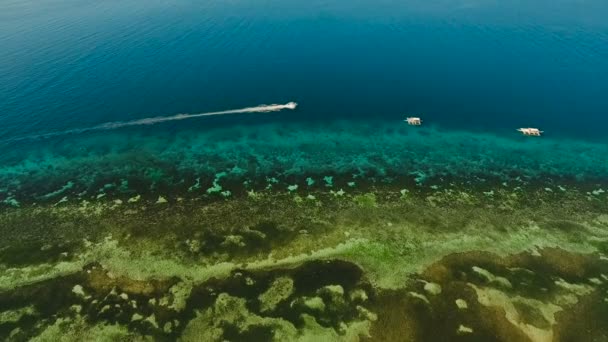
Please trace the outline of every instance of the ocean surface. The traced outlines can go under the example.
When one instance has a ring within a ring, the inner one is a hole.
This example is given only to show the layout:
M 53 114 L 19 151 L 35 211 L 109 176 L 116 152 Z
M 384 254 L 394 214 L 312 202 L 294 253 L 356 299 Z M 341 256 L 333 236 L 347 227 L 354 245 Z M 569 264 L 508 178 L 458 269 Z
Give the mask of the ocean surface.
M 168 1 L 2 0 L 0 10 L 0 340 L 111 341 L 115 340 L 248 341 L 608 341 L 608 108 L 608 0 L 452 0 Z M 534 126 L 544 131 L 542 137 L 523 136 L 515 129 Z M 403 120 L 410 115 L 422 117 L 422 126 L 408 126 Z
M 519 126 L 541 127 L 550 135 L 604 140 L 608 111 L 608 4 L 604 1 L 494 1 L 488 0 L 410 1 L 233 1 L 154 1 L 90 2 L 89 1 L 2 1 L 0 14 L 0 140 L 85 127 L 107 122 L 184 113 L 195 113 L 233 109 L 271 103 L 299 102 L 298 112 L 247 118 L 237 116 L 224 120 L 197 120 L 186 125 L 203 129 L 218 124 L 346 119 L 382 119 L 396 122 L 408 115 L 424 116 L 427 122 L 447 127 L 509 133 Z

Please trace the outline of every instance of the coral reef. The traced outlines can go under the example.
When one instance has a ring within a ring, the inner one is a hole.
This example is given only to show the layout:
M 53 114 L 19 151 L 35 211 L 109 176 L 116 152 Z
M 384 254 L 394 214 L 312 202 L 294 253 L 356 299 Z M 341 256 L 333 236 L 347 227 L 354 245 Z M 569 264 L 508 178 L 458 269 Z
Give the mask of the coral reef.
M 567 340 L 576 332 L 597 340 L 608 336 L 601 320 L 607 309 L 608 259 L 608 225 L 605 202 L 588 199 L 586 192 L 575 189 L 557 194 L 541 190 L 498 190 L 490 197 L 472 188 L 444 185 L 435 189 L 412 190 L 407 197 L 390 185 L 334 196 L 330 187 L 322 191 L 306 190 L 315 199 L 293 204 L 293 194 L 280 189 L 260 191 L 257 196 L 237 196 L 225 201 L 168 201 L 159 206 L 155 197 L 119 204 L 105 197 L 94 202 L 12 208 L 1 212 L 0 273 L 0 338 L 12 340 L 45 339 L 61 334 L 66 340 L 93 339 L 270 340 L 407 340 L 416 341 L 461 339 L 527 341 Z M 584 323 L 577 321 L 577 315 L 589 318 Z
M 181 132 L 175 137 L 134 135 L 111 146 L 97 134 L 68 139 L 27 157 L 1 156 L 0 178 L 0 340 L 95 340 L 424 341 L 443 340 L 532 341 L 608 340 L 605 319 L 608 309 L 608 206 L 605 177 L 607 151 L 605 145 L 544 139 L 533 141 L 431 128 L 418 132 L 403 132 L 383 122 L 357 123 L 334 122 L 328 127 L 302 125 L 298 132 L 274 125 L 226 128 L 203 133 Z M 141 152 L 134 154 L 131 144 L 141 144 Z M 560 155 L 543 153 L 559 147 Z
M 333 121 L 322 125 L 299 123 L 225 127 L 203 132 L 184 130 L 177 133 L 148 135 L 132 132 L 104 132 L 66 138 L 54 143 L 35 142 L 19 148 L 19 152 L 0 155 L 0 206 L 18 206 L 27 203 L 49 202 L 63 204 L 67 202 L 97 199 L 108 196 L 125 200 L 139 195 L 155 199 L 172 193 L 176 197 L 221 198 L 274 186 L 297 192 L 313 189 L 365 188 L 371 183 L 388 183 L 414 186 L 431 185 L 438 179 L 461 178 L 470 183 L 488 184 L 483 191 L 493 194 L 489 181 L 514 187 L 544 180 L 543 189 L 562 192 L 582 181 L 603 180 L 608 173 L 604 161 L 608 155 L 606 144 L 546 138 L 534 140 L 460 131 L 448 131 L 430 127 L 421 132 L 395 128 L 394 123 L 380 121 L 348 122 Z M 607 196 L 600 183 L 585 190 L 591 198 Z

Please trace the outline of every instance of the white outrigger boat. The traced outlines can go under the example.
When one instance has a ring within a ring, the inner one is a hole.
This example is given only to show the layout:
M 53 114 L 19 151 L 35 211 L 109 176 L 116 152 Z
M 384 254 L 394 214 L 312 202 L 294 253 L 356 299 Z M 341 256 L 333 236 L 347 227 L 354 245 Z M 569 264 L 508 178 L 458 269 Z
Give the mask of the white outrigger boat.
M 541 136 L 541 134 L 545 131 L 541 131 L 537 128 L 520 128 L 516 130 L 520 132 L 524 135 L 529 136 Z
M 407 120 L 403 120 L 409 125 L 417 125 L 415 126 L 421 125 L 422 121 L 419 117 L 409 117 L 405 119 Z

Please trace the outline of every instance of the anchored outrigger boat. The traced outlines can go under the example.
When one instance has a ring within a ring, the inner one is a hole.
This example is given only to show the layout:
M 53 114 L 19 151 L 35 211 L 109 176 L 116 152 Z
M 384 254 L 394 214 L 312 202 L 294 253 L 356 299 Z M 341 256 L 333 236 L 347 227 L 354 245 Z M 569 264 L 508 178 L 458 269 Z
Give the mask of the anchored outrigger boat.
M 421 125 L 422 121 L 419 117 L 409 117 L 405 120 L 403 120 L 409 124 L 407 125 Z
M 516 130 L 520 132 L 524 135 L 531 136 L 541 136 L 541 134 L 545 131 L 541 131 L 537 128 L 520 128 Z

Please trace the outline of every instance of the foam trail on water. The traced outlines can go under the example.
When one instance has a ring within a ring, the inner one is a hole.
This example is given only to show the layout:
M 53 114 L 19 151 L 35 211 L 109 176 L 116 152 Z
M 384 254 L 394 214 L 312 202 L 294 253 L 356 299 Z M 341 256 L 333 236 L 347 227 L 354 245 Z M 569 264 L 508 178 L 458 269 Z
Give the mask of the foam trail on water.
M 166 117 L 155 117 L 123 122 L 111 122 L 92 127 L 89 130 L 103 130 L 114 129 L 124 127 L 144 125 L 148 125 L 165 122 L 172 121 L 182 120 L 200 117 L 226 115 L 244 113 L 256 113 L 275 112 L 287 109 L 295 109 L 298 104 L 294 102 L 290 102 L 286 104 L 282 104 L 262 105 L 254 107 L 214 112 L 191 114 L 178 114 Z
M 202 117 L 249 113 L 258 113 L 277 112 L 287 109 L 294 110 L 297 106 L 297 102 L 289 102 L 285 104 L 260 105 L 253 107 L 246 107 L 246 108 L 212 112 L 189 114 L 178 114 L 171 116 L 146 118 L 129 121 L 110 122 L 86 128 L 74 129 L 37 135 L 23 137 L 11 139 L 8 141 L 16 141 L 28 139 L 47 138 L 64 135 L 81 133 L 93 131 L 110 130 L 126 127 L 134 126 L 151 125 L 165 122 L 183 120 Z

